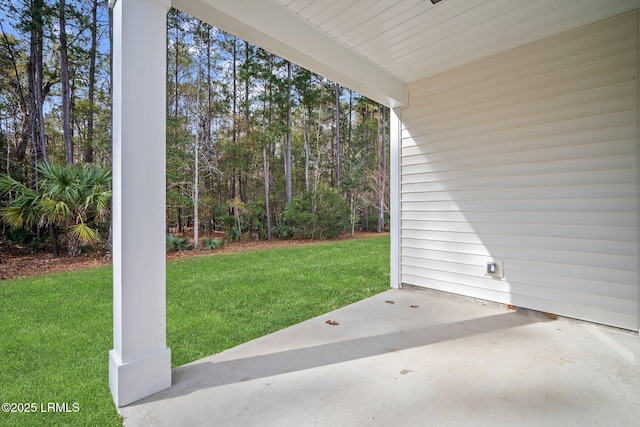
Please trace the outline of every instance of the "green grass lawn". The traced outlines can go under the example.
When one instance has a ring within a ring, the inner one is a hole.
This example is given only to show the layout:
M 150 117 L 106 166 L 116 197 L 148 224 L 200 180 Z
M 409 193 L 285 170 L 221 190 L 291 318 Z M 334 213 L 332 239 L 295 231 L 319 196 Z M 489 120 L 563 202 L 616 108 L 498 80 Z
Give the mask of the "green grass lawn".
M 167 340 L 172 352 L 173 366 L 179 366 L 389 289 L 389 236 L 367 238 L 237 253 L 226 253 L 167 262 Z M 67 273 L 55 274 L 0 282 L 0 401 L 29 406 L 33 413 L 0 413 L 0 425 L 86 425 L 119 426 L 120 422 L 108 388 L 108 352 L 112 347 L 112 301 L 111 268 L 96 268 Z M 69 412 L 56 412 L 47 405 L 58 403 L 58 411 L 66 403 Z

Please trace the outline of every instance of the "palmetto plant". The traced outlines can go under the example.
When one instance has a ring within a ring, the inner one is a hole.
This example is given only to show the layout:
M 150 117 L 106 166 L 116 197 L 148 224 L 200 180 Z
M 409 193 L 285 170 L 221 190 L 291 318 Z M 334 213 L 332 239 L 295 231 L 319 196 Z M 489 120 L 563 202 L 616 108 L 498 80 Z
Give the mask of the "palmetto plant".
M 60 230 L 69 254 L 73 256 L 79 255 L 82 243 L 88 243 L 96 240 L 99 236 L 95 226 L 106 221 L 109 214 L 111 198 L 111 172 L 107 169 L 101 169 L 89 164 L 79 165 L 71 165 L 52 163 L 40 163 L 37 167 L 40 180 L 36 189 L 30 188 L 6 175 L 0 174 L 0 194 L 9 196 L 8 206 L 0 210 L 0 214 L 7 223 L 17 227 L 38 225 L 51 227 L 54 252 L 56 256 L 56 229 Z

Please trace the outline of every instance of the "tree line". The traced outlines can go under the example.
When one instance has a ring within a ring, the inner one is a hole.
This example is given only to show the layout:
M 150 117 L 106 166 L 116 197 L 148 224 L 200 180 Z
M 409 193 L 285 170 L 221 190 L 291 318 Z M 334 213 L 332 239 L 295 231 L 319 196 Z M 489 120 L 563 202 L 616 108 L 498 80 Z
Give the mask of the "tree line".
M 384 230 L 388 209 L 388 109 L 363 96 L 172 8 L 167 18 L 167 233 L 192 236 L 195 247 L 202 236 L 225 235 L 226 239 L 328 238 L 349 230 Z M 0 187 L 4 241 L 57 242 L 60 233 L 66 251 L 77 253 L 79 241 L 109 240 L 108 206 L 103 210 L 104 198 L 110 196 L 111 134 L 111 17 L 106 0 L 23 0 L 0 5 L 0 119 Z M 46 205 L 57 205 L 57 212 L 45 209 Z M 94 233 L 78 233 L 86 227 Z M 88 198 L 81 203 L 71 197 Z M 99 198 L 101 206 L 90 206 Z

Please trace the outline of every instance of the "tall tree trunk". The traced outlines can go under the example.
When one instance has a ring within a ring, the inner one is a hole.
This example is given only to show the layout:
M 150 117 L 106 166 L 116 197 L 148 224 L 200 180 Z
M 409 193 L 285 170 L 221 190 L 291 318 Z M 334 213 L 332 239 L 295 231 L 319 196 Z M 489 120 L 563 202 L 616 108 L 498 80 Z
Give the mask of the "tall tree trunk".
M 382 193 L 383 225 L 383 232 L 384 230 L 384 214 L 386 205 L 387 185 L 387 146 L 388 141 L 387 134 L 387 122 L 386 107 L 383 106 L 382 109 L 383 115 L 382 119 L 383 139 L 383 145 L 382 149 L 383 159 L 383 165 L 382 169 L 383 173 L 382 178 Z
M 250 77 L 249 73 L 245 73 L 244 80 L 244 106 L 243 129 L 243 133 L 245 137 L 245 142 L 250 141 L 250 135 L 251 131 L 250 122 L 249 83 Z M 243 170 L 241 184 L 241 193 L 240 197 L 243 202 L 247 202 L 247 195 L 250 159 L 249 151 L 246 146 L 243 149 Z M 250 62 L 250 43 L 245 41 L 245 66 Z
M 365 163 L 368 171 L 370 168 L 370 151 L 371 153 L 370 147 L 371 143 L 370 138 L 369 114 L 368 116 L 369 104 L 365 101 L 364 106 L 362 113 L 362 121 L 364 129 L 364 141 Z M 369 232 L 369 204 L 364 202 L 362 215 L 364 224 L 364 230 Z
M 353 107 L 353 92 L 350 88 L 349 91 L 349 110 L 348 127 L 348 131 L 347 140 L 348 148 L 347 152 L 349 152 L 351 147 L 352 139 L 352 125 L 353 119 L 352 121 Z
M 263 143 L 263 169 L 264 181 L 265 203 L 265 208 L 267 227 L 267 240 L 270 241 L 271 239 L 271 220 L 270 211 L 269 188 L 269 162 L 267 152 L 267 145 Z
M 364 138 L 367 145 L 366 148 L 367 153 L 369 152 L 371 143 L 370 138 L 369 113 L 369 104 L 365 102 L 363 114 L 364 132 Z
M 292 72 L 292 63 L 287 61 L 287 99 L 286 134 L 285 157 L 285 190 L 287 203 L 292 202 L 292 183 L 291 160 L 291 120 L 292 98 L 291 94 Z
M 174 114 L 177 118 L 179 111 L 179 61 L 179 53 L 180 19 L 180 12 L 176 10 L 175 15 L 176 20 L 175 29 L 175 39 L 174 50 L 175 62 L 174 85 Z
M 236 195 L 237 168 L 236 163 L 237 126 L 237 51 L 237 38 L 233 35 L 232 56 L 233 65 L 232 63 L 233 92 L 232 97 L 232 135 L 233 149 L 231 170 L 230 193 L 230 198 L 231 200 L 235 199 Z
M 95 100 L 94 102 L 95 90 L 96 60 L 97 54 L 97 16 L 98 0 L 93 0 L 92 7 L 91 35 L 90 56 L 88 91 L 88 107 L 87 130 L 87 143 L 84 155 L 84 160 L 87 164 L 93 162 L 93 153 L 94 149 L 93 145 L 94 131 L 94 120 Z
M 355 195 L 351 191 L 350 200 L 350 209 L 351 215 L 350 213 L 351 233 L 351 237 L 354 237 L 355 235 L 356 212 L 356 210 Z
M 315 167 L 314 174 L 311 191 L 315 192 L 317 189 L 323 172 L 321 168 L 322 161 L 321 139 L 322 129 L 320 125 L 324 113 L 323 108 L 323 103 L 322 98 L 319 103 L 318 113 L 317 118 L 317 124 L 315 132 Z M 333 162 L 331 162 L 331 167 L 333 166 Z M 331 173 L 333 174 L 333 169 L 331 169 Z M 333 150 L 330 151 L 333 153 Z
M 310 141 L 308 127 L 307 113 L 307 109 L 303 108 L 303 117 L 302 115 L 303 123 L 303 133 L 305 156 L 305 187 L 306 191 L 309 191 L 310 187 Z
M 263 173 L 264 183 L 265 205 L 265 210 L 267 225 L 267 240 L 271 241 L 271 228 L 270 201 L 269 193 L 270 181 L 270 172 L 269 157 L 268 143 L 263 141 Z M 267 112 L 267 95 L 270 90 L 270 85 L 265 82 L 264 87 L 262 126 L 262 134 L 266 136 L 267 120 L 266 116 Z M 271 120 L 269 117 L 269 123 Z
M 73 164 L 73 146 L 71 134 L 71 103 L 69 75 L 68 50 L 68 46 L 66 28 L 66 0 L 59 0 L 60 50 L 60 74 L 62 89 L 61 93 L 62 101 L 62 113 L 63 135 L 65 148 L 66 160 L 67 164 Z
M 207 193 L 211 194 L 212 200 L 214 197 L 214 193 L 211 162 L 213 158 L 211 154 L 211 133 L 212 111 L 211 69 L 212 64 L 211 57 L 211 25 L 206 25 L 206 47 L 207 77 L 206 84 L 207 90 L 206 113 L 206 117 L 204 121 L 204 140 L 206 151 L 204 158 L 206 158 L 208 171 L 205 177 L 204 185 Z M 210 203 L 210 217 L 206 219 L 205 230 L 205 235 L 209 235 L 210 225 L 215 230 L 215 203 Z
M 193 248 L 198 250 L 199 230 L 199 144 L 200 122 L 200 67 L 198 64 L 198 75 L 196 93 L 196 110 L 195 114 L 196 118 L 196 124 L 195 129 L 196 129 L 194 153 L 194 175 L 193 192 L 194 214 L 194 220 L 193 227 L 194 239 Z
M 341 125 L 340 120 L 340 97 L 341 89 L 339 83 L 335 83 L 335 107 L 336 145 L 336 186 L 339 188 L 341 184 L 341 158 L 340 129 Z
M 36 187 L 38 182 L 37 171 L 36 166 L 38 162 L 47 160 L 45 137 L 44 132 L 43 109 L 43 26 L 44 0 L 31 0 L 30 6 L 30 57 L 28 67 L 29 99 L 29 131 L 31 143 L 31 163 L 33 174 L 33 180 Z
M 384 198 L 383 180 L 382 176 L 384 172 L 382 169 L 382 116 L 381 118 L 382 108 L 380 104 L 378 104 L 378 114 L 377 149 L 377 169 L 378 203 L 378 217 L 377 232 L 380 233 L 383 231 L 384 217 L 384 212 L 383 208 Z

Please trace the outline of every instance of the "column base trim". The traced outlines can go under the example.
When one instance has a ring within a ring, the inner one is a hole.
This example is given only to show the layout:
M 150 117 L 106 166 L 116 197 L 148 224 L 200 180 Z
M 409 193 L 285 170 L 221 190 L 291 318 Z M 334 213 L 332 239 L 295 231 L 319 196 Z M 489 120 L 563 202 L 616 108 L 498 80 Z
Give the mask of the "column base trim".
M 158 392 L 171 387 L 171 352 L 168 347 L 163 350 L 133 361 L 123 363 L 119 354 L 114 350 L 109 351 L 109 385 L 116 407 L 122 407 Z

